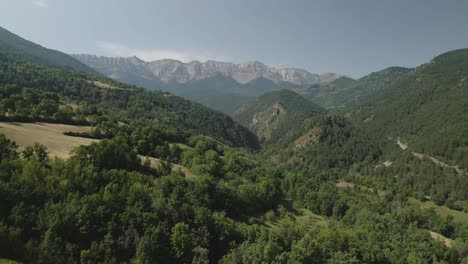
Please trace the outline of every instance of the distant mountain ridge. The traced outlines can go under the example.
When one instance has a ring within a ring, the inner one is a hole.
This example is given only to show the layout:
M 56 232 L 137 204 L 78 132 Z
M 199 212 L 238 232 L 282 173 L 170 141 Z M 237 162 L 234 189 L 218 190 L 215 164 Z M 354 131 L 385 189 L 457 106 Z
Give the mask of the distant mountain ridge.
M 393 83 L 410 72 L 412 69 L 401 67 L 390 67 L 379 71 L 371 73 L 357 80 L 344 76 L 342 76 L 330 82 L 303 86 L 291 87 L 291 90 L 295 91 L 314 103 L 326 108 L 344 107 L 358 104 L 371 95 L 383 91 Z
M 72 55 L 77 59 L 104 75 L 118 81 L 144 87 L 151 90 L 167 91 L 225 113 L 232 114 L 242 106 L 260 95 L 271 91 L 305 85 L 318 84 L 335 80 L 342 75 L 332 73 L 324 74 L 313 74 L 305 70 L 291 68 L 277 69 L 256 61 L 242 64 L 236 64 L 228 62 L 222 62 L 208 61 L 203 63 L 196 61 L 185 63 L 175 60 L 168 59 L 146 62 L 134 56 L 125 58 L 121 57 L 114 58 L 91 55 Z
M 341 75 L 333 73 L 317 74 L 311 73 L 303 69 L 289 68 L 279 69 L 268 66 L 260 62 L 255 61 L 239 64 L 228 62 L 208 61 L 204 62 L 194 61 L 186 63 L 177 60 L 167 59 L 146 62 L 134 56 L 130 57 L 106 57 L 84 54 L 71 55 L 89 66 L 111 78 L 120 80 L 129 75 L 138 76 L 145 79 L 167 83 L 173 82 L 180 83 L 186 83 L 193 80 L 206 79 L 220 73 L 226 76 L 232 77 L 235 81 L 241 84 L 245 84 L 261 77 L 272 81 L 275 83 L 287 82 L 292 84 L 301 85 L 328 82 L 340 77 Z

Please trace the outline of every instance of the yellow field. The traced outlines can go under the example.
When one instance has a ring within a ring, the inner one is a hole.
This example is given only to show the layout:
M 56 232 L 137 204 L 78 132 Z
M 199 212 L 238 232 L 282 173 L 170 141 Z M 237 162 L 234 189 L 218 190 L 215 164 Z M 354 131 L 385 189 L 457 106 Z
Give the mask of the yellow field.
M 67 131 L 76 132 L 88 132 L 91 128 L 88 126 L 80 126 L 46 123 L 30 123 L 8 122 L 0 122 L 0 133 L 3 134 L 8 138 L 14 140 L 19 145 L 20 150 L 27 146 L 32 145 L 36 142 L 43 144 L 47 147 L 50 157 L 69 158 L 71 150 L 80 145 L 88 145 L 93 142 L 97 142 L 99 140 L 77 137 L 67 136 L 62 133 Z
M 80 126 L 46 123 L 33 123 L 11 122 L 0 122 L 0 134 L 4 134 L 8 138 L 15 141 L 18 145 L 20 150 L 24 149 L 24 147 L 32 145 L 36 142 L 40 143 L 46 146 L 49 153 L 50 158 L 56 157 L 61 158 L 69 158 L 72 150 L 81 145 L 87 145 L 100 140 L 78 137 L 69 136 L 62 134 L 65 132 L 88 132 L 92 128 L 88 126 Z M 177 164 L 171 164 L 173 171 L 181 170 L 188 177 L 193 177 L 194 175 L 189 169 Z M 143 163 L 146 158 L 150 159 L 151 167 L 156 168 L 160 164 L 161 160 L 153 157 L 140 156 Z M 182 148 L 189 148 L 188 146 L 180 144 Z

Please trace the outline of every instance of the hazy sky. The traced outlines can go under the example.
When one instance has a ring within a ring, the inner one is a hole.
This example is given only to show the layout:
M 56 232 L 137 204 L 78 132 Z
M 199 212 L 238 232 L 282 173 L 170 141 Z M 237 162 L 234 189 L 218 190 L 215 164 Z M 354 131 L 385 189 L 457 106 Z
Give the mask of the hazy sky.
M 301 1 L 287 0 L 234 0 L 230 1 L 216 0 L 169 0 L 165 1 L 139 0 L 0 0 L 0 26 L 41 45 L 69 53 L 87 53 L 110 56 L 125 56 L 136 55 L 146 60 L 172 58 L 184 61 L 197 60 L 222 60 L 238 62 L 257 60 L 278 67 L 293 67 L 304 68 L 314 73 L 335 72 L 356 77 L 394 65 L 411 67 L 424 63 L 440 53 L 455 49 L 468 47 L 468 0 L 462 0 L 325 0 L 321 1 L 305 0 Z

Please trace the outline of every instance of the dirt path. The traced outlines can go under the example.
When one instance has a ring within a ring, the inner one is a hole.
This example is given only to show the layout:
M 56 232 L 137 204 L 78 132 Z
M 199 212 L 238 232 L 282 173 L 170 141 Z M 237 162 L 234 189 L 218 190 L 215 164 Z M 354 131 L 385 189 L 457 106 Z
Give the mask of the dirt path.
M 457 166 L 453 166 L 445 163 L 432 156 L 425 154 L 416 152 L 412 152 L 412 155 L 420 159 L 427 158 L 437 165 L 445 168 L 449 168 L 454 169 L 458 173 L 462 174 L 465 172 Z M 408 145 L 402 142 L 398 136 L 396 142 L 402 150 L 404 150 L 408 149 Z
M 426 158 L 430 159 L 433 163 L 445 168 L 451 168 L 455 170 L 459 173 L 461 174 L 464 172 L 457 166 L 452 166 L 443 162 L 432 156 L 426 154 L 414 152 L 411 153 L 416 157 L 420 159 Z
M 406 150 L 408 147 L 408 145 L 402 142 L 401 141 L 399 137 L 397 139 L 397 143 L 402 150 Z

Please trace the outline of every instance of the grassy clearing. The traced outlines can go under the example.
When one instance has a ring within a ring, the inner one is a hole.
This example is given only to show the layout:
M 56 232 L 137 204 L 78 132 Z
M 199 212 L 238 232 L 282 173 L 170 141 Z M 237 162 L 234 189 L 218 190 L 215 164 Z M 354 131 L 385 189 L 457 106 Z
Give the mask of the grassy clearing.
M 193 148 L 185 144 L 181 143 L 169 143 L 169 145 L 175 145 L 179 147 L 183 150 L 191 149 Z
M 304 208 L 302 208 L 297 210 L 297 211 L 293 216 L 295 220 L 298 224 L 303 226 L 320 225 L 326 225 L 328 220 L 324 217 L 313 213 L 309 210 Z
M 314 214 L 310 210 L 303 208 L 297 209 L 289 209 L 291 210 L 280 212 L 282 213 L 270 211 L 266 213 L 260 217 L 254 219 L 272 228 L 278 228 L 284 221 L 293 220 L 295 224 L 299 227 L 304 228 L 310 228 L 314 226 L 324 226 L 328 224 L 328 222 L 326 218 L 322 216 Z
M 120 87 L 107 83 L 99 81 L 91 80 L 87 80 L 88 83 L 92 84 L 97 87 L 104 89 L 122 90 L 126 90 L 124 88 Z
M 6 259 L 0 258 L 0 264 L 20 264 L 20 262 L 18 262 Z
M 428 209 L 433 209 L 440 215 L 444 217 L 449 216 L 447 215 L 453 216 L 454 220 L 456 222 L 468 224 L 468 213 L 466 213 L 454 210 L 449 208 L 445 206 L 439 206 L 434 203 L 435 202 L 428 201 L 422 202 L 415 198 L 411 197 L 407 200 L 411 203 L 419 205 L 423 208 Z
M 442 243 L 447 247 L 453 247 L 455 245 L 455 241 L 444 236 L 438 233 L 431 231 L 429 231 L 431 238 Z
M 335 183 L 336 187 L 341 188 L 354 188 L 355 185 L 353 183 L 344 181 L 339 181 Z
M 339 188 L 358 188 L 363 191 L 367 191 L 371 193 L 375 192 L 374 191 L 374 188 L 361 185 L 353 184 L 355 183 L 340 180 L 336 182 L 335 186 Z M 379 197 L 383 197 L 388 192 L 377 190 L 377 194 Z
M 31 123 L 9 122 L 0 122 L 0 133 L 5 135 L 6 137 L 15 141 L 19 145 L 20 150 L 27 146 L 32 145 L 36 142 L 40 143 L 46 146 L 49 152 L 50 157 L 66 158 L 70 157 L 70 152 L 76 147 L 82 145 L 88 145 L 93 142 L 97 142 L 98 140 L 86 138 L 67 136 L 62 133 L 67 131 L 76 132 L 90 132 L 90 126 L 79 126 L 59 124 L 43 123 Z
M 181 165 L 177 164 L 171 163 L 171 168 L 175 171 L 181 170 L 185 175 L 187 178 L 191 178 L 194 176 L 195 176 L 189 169 Z M 161 160 L 157 158 L 146 156 L 139 155 L 139 156 L 143 163 L 144 163 L 147 158 L 150 162 L 150 165 L 151 167 L 156 169 L 159 165 L 161 162 Z

